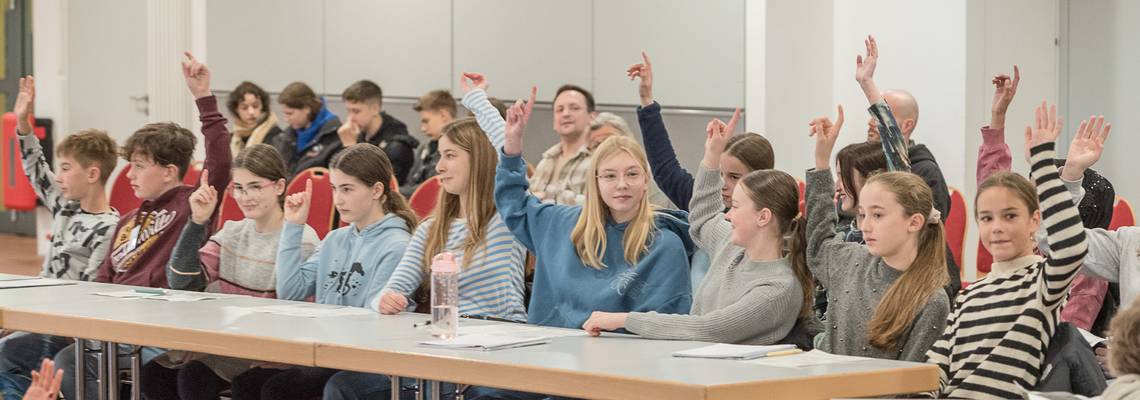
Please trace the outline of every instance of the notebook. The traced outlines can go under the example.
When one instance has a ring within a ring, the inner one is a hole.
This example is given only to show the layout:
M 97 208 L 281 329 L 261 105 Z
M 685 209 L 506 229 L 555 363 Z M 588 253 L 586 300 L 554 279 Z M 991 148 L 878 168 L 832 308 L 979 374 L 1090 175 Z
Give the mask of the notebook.
M 736 360 L 748 360 L 765 357 L 798 353 L 796 346 L 791 344 L 781 345 L 746 345 L 724 344 L 716 344 L 708 346 L 674 352 L 673 357 L 692 358 L 719 359 Z
M 491 351 L 544 344 L 550 341 L 549 337 L 523 337 L 483 334 L 475 333 L 477 334 L 468 334 L 459 336 L 453 339 L 425 341 L 418 342 L 419 346 L 427 347 L 449 349 L 466 349 L 487 351 Z

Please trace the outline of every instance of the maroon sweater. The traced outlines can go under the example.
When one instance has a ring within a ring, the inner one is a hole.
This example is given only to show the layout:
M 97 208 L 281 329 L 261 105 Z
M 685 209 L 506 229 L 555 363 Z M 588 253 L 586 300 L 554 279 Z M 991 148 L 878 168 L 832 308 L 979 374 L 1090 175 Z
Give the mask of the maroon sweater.
M 118 224 L 108 253 L 100 266 L 95 281 L 109 283 L 168 288 L 165 269 L 177 241 L 190 216 L 189 198 L 197 186 L 183 185 L 167 191 L 155 199 L 143 201 L 139 208 L 122 216 Z M 195 100 L 199 110 L 206 151 L 204 168 L 209 171 L 209 184 L 222 193 L 230 182 L 232 157 L 230 146 L 231 135 L 226 126 L 226 119 L 218 110 L 216 96 L 209 96 Z

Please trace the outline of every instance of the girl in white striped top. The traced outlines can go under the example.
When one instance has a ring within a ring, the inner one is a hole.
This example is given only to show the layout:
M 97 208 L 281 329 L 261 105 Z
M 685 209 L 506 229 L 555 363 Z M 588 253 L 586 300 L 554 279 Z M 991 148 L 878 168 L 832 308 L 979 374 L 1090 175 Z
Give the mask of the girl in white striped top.
M 996 173 L 979 186 L 975 208 L 981 242 L 994 257 L 993 272 L 958 295 L 944 333 L 928 353 L 928 361 L 940 367 L 940 397 L 992 399 L 1021 398 L 1023 391 L 1033 389 L 1044 370 L 1045 353 L 1058 326 L 1062 305 L 1087 251 L 1086 236 L 1079 215 L 1054 163 L 1055 141 L 1059 133 L 1055 107 L 1047 111 L 1043 103 L 1037 110 L 1037 129 L 1026 128 L 1027 146 L 1031 151 L 1032 183 L 1019 175 L 1008 173 Z M 1035 255 L 1033 235 L 1042 222 L 1048 234 L 1049 249 L 1045 258 Z M 1103 144 L 1104 137 L 1099 128 L 1082 124 L 1078 136 Z M 1091 158 L 1083 150 L 1072 149 L 1069 162 L 1080 162 Z

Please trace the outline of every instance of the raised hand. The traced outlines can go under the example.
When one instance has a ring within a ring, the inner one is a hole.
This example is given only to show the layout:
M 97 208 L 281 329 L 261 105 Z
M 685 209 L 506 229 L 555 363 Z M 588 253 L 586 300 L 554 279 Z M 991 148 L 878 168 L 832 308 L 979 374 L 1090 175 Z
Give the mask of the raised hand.
M 642 50 L 641 54 L 643 59 L 643 63 L 634 64 L 629 67 L 626 72 L 630 80 L 639 78 L 639 96 L 642 107 L 652 104 L 653 100 L 652 88 L 653 82 L 652 65 L 646 52 Z
M 17 133 L 21 135 L 28 135 L 33 133 L 33 128 L 30 119 L 34 111 L 35 85 L 34 77 L 30 75 L 19 80 L 19 93 L 15 101 L 13 111 L 17 117 Z
M 191 221 L 196 224 L 201 225 L 206 225 L 209 221 L 213 213 L 218 202 L 217 190 L 208 183 L 209 170 L 203 170 L 200 177 L 199 187 L 190 195 Z
M 1055 142 L 1060 133 L 1060 128 L 1063 123 L 1057 116 L 1055 105 L 1048 105 L 1044 100 L 1035 110 L 1035 117 L 1036 123 L 1035 127 L 1026 126 L 1025 132 L 1026 150 L 1028 151 L 1039 144 Z
M 32 371 L 32 381 L 24 395 L 23 400 L 53 400 L 57 399 L 64 375 L 63 371 L 56 370 L 53 360 L 45 358 L 42 362 L 39 371 Z
M 872 104 L 878 103 L 881 99 L 881 94 L 878 90 L 874 80 L 874 72 L 877 66 L 878 52 L 877 43 L 873 36 L 869 35 L 865 41 L 866 51 L 866 55 L 857 55 L 856 64 L 856 80 L 860 85 L 869 103 Z
M 740 108 L 736 108 L 731 119 L 727 124 L 719 119 L 714 118 L 706 125 L 706 136 L 704 157 L 701 164 L 706 168 L 711 169 L 718 169 L 720 159 L 726 144 L 731 137 L 739 120 L 741 112 Z
M 613 313 L 594 311 L 583 325 L 583 329 L 591 336 L 599 336 L 602 331 L 613 331 L 625 327 L 628 313 Z
M 361 128 L 350 119 L 337 129 L 337 134 L 341 142 L 344 147 L 352 146 L 358 142 L 358 138 L 361 132 Z
M 532 86 L 530 100 L 524 103 L 521 99 L 516 101 L 507 111 L 504 152 L 509 155 L 517 155 L 522 153 L 522 137 L 532 112 L 536 97 L 537 90 L 537 86 Z
M 809 123 L 810 131 L 809 136 L 813 136 L 816 138 L 815 151 L 815 168 L 818 170 L 826 170 L 830 168 L 830 157 L 844 122 L 844 110 L 841 104 L 837 108 L 838 115 L 834 125 L 828 117 L 820 117 L 813 120 Z
M 471 73 L 463 72 L 460 78 L 460 84 L 464 93 L 470 92 L 471 90 L 480 89 L 486 91 L 488 86 L 487 79 L 483 74 L 477 73 Z
M 285 202 L 284 217 L 287 222 L 299 225 L 303 225 L 307 223 L 308 216 L 311 203 L 312 189 L 313 184 L 311 179 L 307 179 L 304 192 L 295 193 L 287 196 Z
M 188 87 L 191 93 L 197 98 L 203 98 L 211 95 L 210 88 L 210 72 L 207 66 L 199 61 L 189 52 L 184 52 L 187 60 L 182 61 L 182 71 Z
M 408 304 L 407 298 L 403 295 L 393 292 L 386 292 L 381 298 L 379 302 L 380 313 L 388 315 L 397 314 L 403 311 L 407 308 Z
M 991 128 L 1003 128 L 1007 110 L 1015 95 L 1020 81 L 1020 75 L 1018 66 L 1014 65 L 1014 75 L 1012 80 L 1009 75 L 1003 74 L 995 75 L 992 81 L 995 87 L 994 95 L 991 110 Z
M 1062 171 L 1062 178 L 1072 182 L 1082 178 L 1084 171 L 1099 161 L 1104 149 L 1104 144 L 1111 131 L 1111 124 L 1105 124 L 1103 116 L 1090 116 L 1089 120 L 1082 121 L 1077 132 L 1070 145 L 1065 167 Z

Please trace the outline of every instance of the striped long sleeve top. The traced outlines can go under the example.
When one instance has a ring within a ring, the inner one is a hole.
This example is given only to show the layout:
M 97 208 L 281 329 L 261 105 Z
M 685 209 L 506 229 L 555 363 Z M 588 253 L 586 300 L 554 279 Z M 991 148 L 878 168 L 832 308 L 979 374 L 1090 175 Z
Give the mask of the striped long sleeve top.
M 1036 186 L 1050 246 L 1046 259 L 1035 255 L 1006 261 L 1020 267 L 1005 273 L 992 273 L 957 296 L 956 306 L 948 318 L 946 331 L 927 354 L 928 361 L 940 367 L 940 396 L 955 398 L 992 399 L 1021 398 L 1022 389 L 1030 389 L 1035 386 L 1042 372 L 1046 350 L 1058 325 L 1063 302 L 1087 252 L 1086 235 L 1077 211 L 1053 161 L 1055 143 L 1036 145 L 1031 151 L 1032 179 Z
M 459 275 L 459 310 L 460 314 L 487 316 L 523 321 L 527 318 L 524 302 L 523 268 L 525 260 L 525 248 L 517 242 L 498 214 L 495 214 L 489 222 L 483 244 L 477 248 L 474 255 L 464 254 L 463 249 L 469 233 L 464 219 L 456 219 L 452 221 L 444 249 L 456 255 L 458 265 L 463 266 Z M 403 295 L 409 299 L 410 310 L 416 308 L 412 294 L 426 279 L 430 279 L 429 273 L 422 268 L 424 257 L 430 258 L 435 255 L 424 255 L 428 232 L 435 221 L 430 219 L 418 226 L 401 260 L 382 293 L 393 292 Z M 369 307 L 376 308 L 379 302 L 378 298 L 369 302 Z M 468 265 L 465 258 L 474 256 Z

